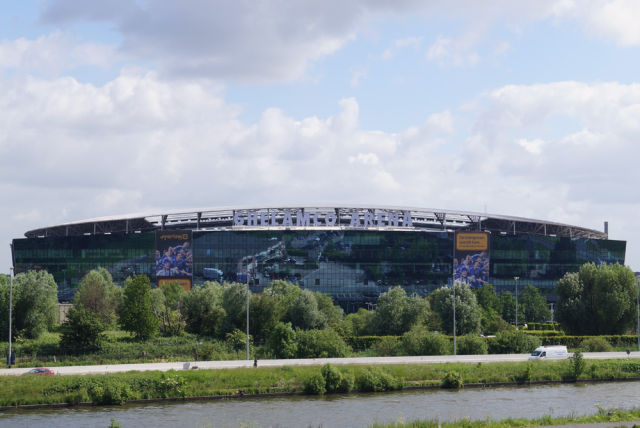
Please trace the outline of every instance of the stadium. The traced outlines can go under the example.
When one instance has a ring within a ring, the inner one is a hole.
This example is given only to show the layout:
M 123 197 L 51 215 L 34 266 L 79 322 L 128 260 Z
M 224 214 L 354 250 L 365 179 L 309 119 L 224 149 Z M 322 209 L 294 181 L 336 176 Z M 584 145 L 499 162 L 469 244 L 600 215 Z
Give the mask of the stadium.
M 90 270 L 99 267 L 106 268 L 118 284 L 133 274 L 147 274 L 157 286 L 166 281 L 177 281 L 187 289 L 207 281 L 247 281 L 252 291 L 262 291 L 272 280 L 283 279 L 312 290 L 328 293 L 347 311 L 373 304 L 381 292 L 398 285 L 410 292 L 423 295 L 456 279 L 478 288 L 488 282 L 498 289 L 512 290 L 516 283 L 537 285 L 546 294 L 551 294 L 556 283 L 566 272 L 574 272 L 585 262 L 625 264 L 626 241 L 608 240 L 607 222 L 603 232 L 571 225 L 518 217 L 471 212 L 405 207 L 335 206 L 286 206 L 282 207 L 227 207 L 105 217 L 34 229 L 12 242 L 13 265 L 16 273 L 42 268 L 52 274 L 59 285 L 59 301 L 70 301 L 82 277 Z

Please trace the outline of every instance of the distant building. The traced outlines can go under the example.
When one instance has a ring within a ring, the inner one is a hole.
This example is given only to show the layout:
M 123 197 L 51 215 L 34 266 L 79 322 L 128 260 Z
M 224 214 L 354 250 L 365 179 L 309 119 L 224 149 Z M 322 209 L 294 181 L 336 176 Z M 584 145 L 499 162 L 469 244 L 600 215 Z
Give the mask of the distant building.
M 513 289 L 515 276 L 521 286 L 532 284 L 548 292 L 565 273 L 576 271 L 584 262 L 625 263 L 626 241 L 608 240 L 608 233 L 581 227 L 525 218 L 456 211 L 418 208 L 353 206 L 290 206 L 286 207 L 219 208 L 98 218 L 26 231 L 25 238 L 13 239 L 12 252 L 15 272 L 23 272 L 30 269 L 45 269 L 53 275 L 59 286 L 59 300 L 70 301 L 82 276 L 95 267 L 105 267 L 119 284 L 132 274 L 147 274 L 154 283 L 177 280 L 186 288 L 211 280 L 250 282 L 252 290 L 260 291 L 276 278 L 292 281 L 306 288 L 330 294 L 349 311 L 376 300 L 377 296 L 392 286 L 400 285 L 410 292 L 425 294 L 450 282 L 453 274 L 476 287 L 488 281 L 498 289 Z

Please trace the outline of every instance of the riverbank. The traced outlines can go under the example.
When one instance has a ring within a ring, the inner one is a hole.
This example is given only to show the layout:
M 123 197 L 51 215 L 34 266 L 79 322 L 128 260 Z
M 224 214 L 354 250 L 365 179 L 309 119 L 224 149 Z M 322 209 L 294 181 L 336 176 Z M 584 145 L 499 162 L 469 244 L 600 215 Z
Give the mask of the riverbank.
M 598 414 L 582 416 L 558 417 L 544 416 L 544 417 L 532 419 L 522 418 L 509 418 L 496 421 L 488 420 L 483 420 L 473 421 L 465 420 L 449 422 L 443 422 L 436 420 L 419 420 L 408 422 L 400 422 L 388 424 L 373 424 L 371 428 L 485 428 L 504 428 L 523 427 L 580 425 L 587 424 L 602 424 L 602 428 L 609 427 L 633 427 L 640 426 L 640 409 L 629 410 L 613 409 L 599 409 Z M 609 424 L 614 422 L 614 426 Z
M 640 380 L 640 360 L 587 360 L 577 375 L 572 360 L 564 361 L 465 364 L 461 363 L 427 364 L 359 365 L 332 366 L 332 375 L 327 376 L 319 366 L 294 366 L 204 370 L 188 370 L 161 372 L 151 371 L 96 375 L 40 376 L 27 375 L 3 377 L 0 392 L 0 406 L 5 409 L 23 406 L 98 404 L 120 404 L 152 400 L 189 400 L 222 398 L 226 399 L 269 396 L 277 394 L 322 394 L 334 391 L 351 392 L 384 391 L 419 388 L 434 388 L 485 387 L 542 383 L 626 380 Z M 335 379 L 343 379 L 341 384 Z

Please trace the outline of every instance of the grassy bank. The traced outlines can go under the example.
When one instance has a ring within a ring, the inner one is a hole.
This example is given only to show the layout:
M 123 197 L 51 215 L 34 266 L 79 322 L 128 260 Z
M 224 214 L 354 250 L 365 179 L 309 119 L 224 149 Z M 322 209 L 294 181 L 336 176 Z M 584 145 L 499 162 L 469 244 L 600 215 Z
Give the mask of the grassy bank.
M 366 366 L 345 366 L 333 367 L 333 374 L 322 373 L 319 366 L 288 366 L 276 368 L 262 367 L 247 369 L 174 371 L 165 372 L 137 372 L 103 375 L 69 376 L 5 376 L 0 379 L 0 406 L 13 406 L 17 405 L 92 402 L 98 404 L 122 404 L 130 400 L 164 398 L 184 398 L 208 396 L 224 396 L 279 393 L 323 393 L 334 390 L 346 391 L 380 391 L 416 387 L 457 387 L 474 384 L 489 384 L 522 383 L 544 381 L 571 381 L 575 379 L 575 372 L 571 361 L 547 361 L 541 362 L 466 364 L 421 364 Z M 611 380 L 635 378 L 640 377 L 640 360 L 604 360 L 586 362 L 577 379 Z M 345 380 L 338 389 L 332 389 L 330 383 L 339 383 L 335 376 Z
M 485 420 L 473 421 L 465 420 L 450 422 L 440 422 L 436 420 L 420 420 L 408 422 L 401 422 L 389 424 L 374 424 L 371 428 L 484 428 L 501 428 L 524 427 L 546 426 L 553 425 L 568 425 L 594 423 L 620 422 L 640 420 L 640 409 L 625 411 L 627 410 L 609 409 L 611 410 L 600 409 L 598 413 L 594 415 L 563 417 L 553 418 L 549 416 L 535 419 L 515 418 L 504 419 L 497 421 Z

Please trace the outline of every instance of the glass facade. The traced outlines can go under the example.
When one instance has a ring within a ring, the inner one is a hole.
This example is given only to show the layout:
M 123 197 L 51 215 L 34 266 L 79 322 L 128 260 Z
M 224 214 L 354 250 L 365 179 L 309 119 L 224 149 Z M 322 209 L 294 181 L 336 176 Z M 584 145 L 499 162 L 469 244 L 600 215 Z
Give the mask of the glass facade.
M 425 294 L 450 281 L 452 269 L 453 234 L 444 232 L 348 230 L 281 230 L 227 231 L 193 231 L 193 283 L 197 284 L 208 280 L 245 281 L 249 270 L 254 291 L 260 291 L 275 279 L 284 279 L 298 284 L 302 287 L 331 294 L 346 307 L 359 306 L 373 300 L 390 286 L 401 285 L 411 292 Z M 12 241 L 16 273 L 32 269 L 45 269 L 53 274 L 59 286 L 61 300 L 71 300 L 75 288 L 85 273 L 97 267 L 105 267 L 119 284 L 130 274 L 147 274 L 155 281 L 155 233 L 142 233 L 20 239 Z M 624 263 L 626 243 L 621 241 L 524 235 L 492 235 L 490 239 L 490 282 L 498 288 L 512 289 L 514 276 L 520 276 L 520 284 L 532 284 L 543 288 L 552 287 L 564 273 L 576 271 L 584 262 L 609 263 Z

